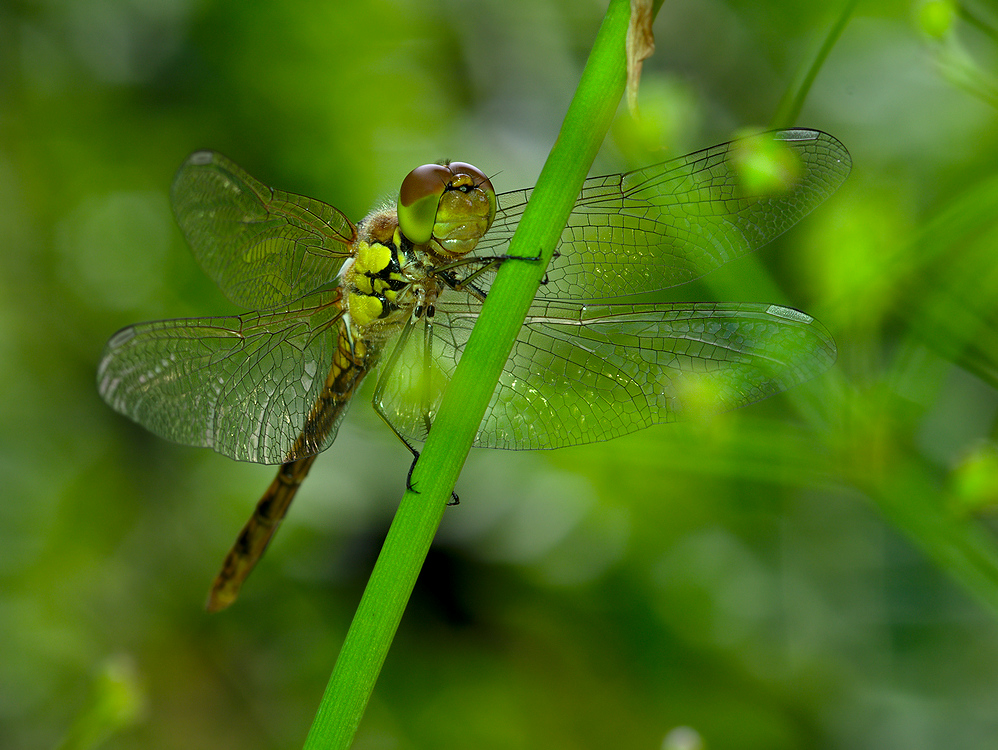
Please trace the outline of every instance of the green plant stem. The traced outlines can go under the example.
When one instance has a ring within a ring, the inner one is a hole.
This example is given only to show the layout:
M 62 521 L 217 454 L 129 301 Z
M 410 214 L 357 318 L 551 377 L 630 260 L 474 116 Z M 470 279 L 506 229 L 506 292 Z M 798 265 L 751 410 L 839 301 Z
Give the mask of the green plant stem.
M 346 638 L 307 739 L 305 749 L 349 747 L 357 729 L 422 564 L 509 353 L 589 169 L 615 113 L 625 85 L 625 40 L 630 12 L 628 0 L 611 0 L 588 62 L 556 142 L 543 169 L 508 252 L 513 257 L 539 257 L 538 262 L 514 261 L 505 263 L 500 270 L 444 398 L 410 482 L 418 490 L 405 493 Z
M 859 0 L 846 0 L 836 22 L 829 30 L 822 45 L 805 75 L 804 79 L 791 97 L 789 89 L 770 122 L 770 128 L 781 128 L 792 127 L 798 124 L 797 119 L 812 86 L 827 57 L 844 30 Z

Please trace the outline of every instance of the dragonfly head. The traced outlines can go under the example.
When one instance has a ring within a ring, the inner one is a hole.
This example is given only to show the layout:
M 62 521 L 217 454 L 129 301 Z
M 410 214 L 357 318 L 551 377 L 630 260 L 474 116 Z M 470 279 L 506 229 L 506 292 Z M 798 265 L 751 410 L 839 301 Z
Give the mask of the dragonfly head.
M 445 165 L 431 164 L 418 167 L 408 174 L 402 183 L 398 204 L 398 219 L 401 232 L 414 244 L 421 245 L 433 242 L 433 251 L 446 258 L 458 258 L 472 251 L 490 227 L 496 215 L 497 204 L 495 191 L 488 177 L 474 166 L 459 162 L 452 162 Z

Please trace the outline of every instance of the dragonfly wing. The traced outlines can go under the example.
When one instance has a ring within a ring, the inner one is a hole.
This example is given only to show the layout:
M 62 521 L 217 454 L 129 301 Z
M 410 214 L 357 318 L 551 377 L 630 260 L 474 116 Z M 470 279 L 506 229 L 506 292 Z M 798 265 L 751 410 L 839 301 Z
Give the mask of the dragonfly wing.
M 826 371 L 836 359 L 835 344 L 824 326 L 805 314 L 789 308 L 760 304 L 648 304 L 578 305 L 536 301 L 516 342 L 476 438 L 476 446 L 507 449 L 549 449 L 611 439 L 656 424 L 688 419 L 741 407 L 788 389 Z M 434 366 L 428 400 L 431 418 L 475 321 L 472 312 L 449 314 L 438 311 L 434 325 Z M 425 437 L 418 400 L 405 398 L 400 389 L 393 389 L 378 409 L 404 435 L 419 441 Z M 420 376 L 419 345 L 415 345 L 407 372 L 412 379 Z
M 558 255 L 548 268 L 548 282 L 539 295 L 554 299 L 596 300 L 668 288 L 697 279 L 728 262 L 761 247 L 792 227 L 837 189 L 849 174 L 852 160 L 844 146 L 832 136 L 819 131 L 798 129 L 772 132 L 726 143 L 629 173 L 587 178 L 563 233 Z M 531 192 L 526 190 L 498 195 L 499 212 L 491 230 L 479 245 L 481 254 L 501 255 L 515 230 Z
M 350 255 L 349 245 L 356 237 L 356 228 L 339 210 L 314 199 L 269 188 L 255 179 L 222 155 L 209 151 L 200 151 L 191 155 L 178 171 L 171 190 L 171 197 L 178 222 L 200 265 L 231 301 L 244 308 L 257 309 L 280 306 L 333 280 L 343 260 Z
M 289 455 L 308 415 L 319 398 L 332 363 L 342 311 L 339 288 L 311 294 L 283 308 L 239 316 L 159 321 L 132 326 L 119 331 L 107 344 L 98 369 L 98 391 L 110 406 L 162 437 L 182 444 L 211 448 L 233 459 L 272 464 L 280 463 L 324 450 L 334 440 L 337 424 L 324 436 L 293 455 Z
M 476 444 L 507 448 L 553 448 L 611 439 L 649 426 L 735 409 L 783 391 L 822 373 L 835 361 L 835 344 L 826 329 L 807 315 L 782 306 L 751 304 L 672 304 L 575 306 L 543 301 L 536 304 L 518 338 L 477 439 Z
M 388 354 L 379 363 L 378 385 L 374 395 L 373 405 L 378 414 L 404 439 L 411 442 L 423 442 L 436 415 L 443 392 L 451 378 L 472 325 L 449 323 L 450 315 L 438 308 L 433 318 L 425 318 L 406 326 L 385 350 Z M 467 297 L 461 306 L 471 309 L 472 298 Z M 437 321 L 444 325 L 438 328 Z

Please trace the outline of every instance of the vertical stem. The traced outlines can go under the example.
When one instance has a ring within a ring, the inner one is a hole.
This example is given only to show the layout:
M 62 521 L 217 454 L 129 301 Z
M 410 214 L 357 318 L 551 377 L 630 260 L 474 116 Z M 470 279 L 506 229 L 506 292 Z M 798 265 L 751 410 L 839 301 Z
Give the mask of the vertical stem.
M 589 169 L 615 113 L 625 84 L 625 40 L 630 12 L 628 0 L 612 0 L 558 138 L 543 169 L 508 252 L 511 256 L 534 257 L 540 252 L 544 262 L 510 262 L 502 265 L 450 384 L 411 480 L 418 491 L 405 493 L 346 638 L 305 745 L 308 750 L 349 747 L 357 729 L 422 564 L 509 353 Z

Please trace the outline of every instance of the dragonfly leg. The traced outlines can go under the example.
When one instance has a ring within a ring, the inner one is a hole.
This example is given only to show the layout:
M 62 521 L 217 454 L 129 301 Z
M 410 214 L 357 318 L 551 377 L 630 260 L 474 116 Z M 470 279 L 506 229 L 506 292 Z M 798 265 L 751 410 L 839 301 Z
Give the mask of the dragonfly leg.
M 416 494 L 420 493 L 413 485 L 411 481 L 412 474 L 414 470 L 420 454 L 410 446 L 408 446 L 413 453 L 413 459 L 407 474 L 406 481 L 406 489 Z M 448 502 L 448 506 L 455 506 L 460 504 L 460 499 L 456 492 L 452 489 L 451 494 L 451 498 Z
M 417 320 L 425 322 L 423 331 L 424 341 L 424 367 L 429 368 L 432 364 L 431 344 L 432 340 L 432 319 L 435 311 L 431 303 L 424 308 L 421 303 L 422 314 L 409 320 L 400 335 L 395 347 L 385 362 L 376 384 L 373 400 L 376 410 L 398 439 L 414 455 L 406 479 L 406 489 L 418 494 L 418 491 L 412 483 L 411 478 L 420 453 L 378 407 L 382 400 L 383 394 L 391 377 L 395 374 L 397 363 L 406 343 L 416 326 Z M 423 412 L 424 430 L 428 435 L 431 425 L 429 417 L 429 406 L 424 404 Z M 449 505 L 459 504 L 459 496 L 452 490 Z M 444 277 L 452 275 L 446 273 Z
M 541 281 L 539 282 L 540 286 L 546 286 L 549 282 L 549 278 L 547 270 L 545 270 L 545 273 Z M 561 252 L 556 249 L 552 256 L 552 263 L 556 260 L 561 256 Z
M 530 262 L 538 262 L 542 260 L 540 252 L 538 256 L 515 256 L 511 255 L 495 256 L 494 259 L 500 262 L 508 260 L 518 260 Z M 546 286 L 549 282 L 548 274 L 545 270 L 545 274 L 541 281 L 539 282 L 541 286 Z M 560 257 L 562 252 L 555 250 L 552 256 L 552 261 Z
M 536 256 L 520 256 L 507 254 L 499 256 L 493 256 L 492 260 L 502 262 L 509 260 L 517 260 L 531 262 L 538 262 L 542 260 L 542 256 L 540 253 Z
M 542 260 L 542 256 L 540 254 L 537 256 L 518 256 L 512 255 L 494 256 L 492 260 L 498 263 L 504 262 L 508 260 L 516 260 L 530 262 L 538 262 Z M 548 285 L 549 281 L 547 271 L 545 271 L 545 275 L 539 283 L 542 286 Z M 556 250 L 552 259 L 559 257 L 562 254 Z
M 484 302 L 487 293 L 474 284 L 477 278 L 489 271 L 494 270 L 504 262 L 510 260 L 515 260 L 529 262 L 538 262 L 542 260 L 542 256 L 520 256 L 504 254 L 504 255 L 475 257 L 462 259 L 448 265 L 436 269 L 436 274 L 448 287 L 457 291 L 463 291 L 477 298 L 480 302 Z M 459 278 L 454 271 L 458 268 L 478 263 L 479 267 L 464 278 Z M 544 277 L 540 283 L 545 286 L 548 282 L 548 277 L 546 272 Z M 554 257 L 561 255 L 556 251 Z
M 459 280 L 459 288 L 464 285 L 469 284 L 482 274 L 488 271 L 496 268 L 506 261 L 513 260 L 529 262 L 538 262 L 542 260 L 542 256 L 540 253 L 536 256 L 521 256 L 505 254 L 494 256 L 488 256 L 469 258 L 469 262 L 481 263 L 481 267 L 477 269 L 463 279 Z

